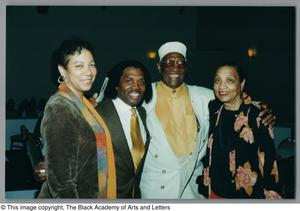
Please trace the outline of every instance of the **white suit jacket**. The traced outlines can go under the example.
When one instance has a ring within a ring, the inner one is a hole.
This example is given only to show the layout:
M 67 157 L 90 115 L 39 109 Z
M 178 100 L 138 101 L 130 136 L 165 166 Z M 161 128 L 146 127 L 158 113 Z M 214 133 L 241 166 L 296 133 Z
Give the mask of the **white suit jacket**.
M 141 197 L 147 199 L 181 199 L 179 198 L 189 199 L 204 198 L 198 192 L 198 184 L 196 184 L 196 180 L 197 176 L 201 175 L 203 170 L 203 165 L 200 160 L 205 155 L 209 125 L 209 117 L 208 102 L 214 98 L 213 90 L 202 87 L 185 85 L 188 87 L 192 103 L 193 109 L 200 125 L 200 130 L 199 130 L 196 138 L 195 147 L 192 154 L 188 156 L 179 159 L 174 154 L 168 142 L 163 129 L 157 116 L 155 111 L 157 98 L 156 83 L 152 83 L 153 93 L 153 98 L 151 102 L 143 105 L 147 113 L 147 125 L 150 135 L 150 143 L 145 161 L 140 184 L 141 193 Z

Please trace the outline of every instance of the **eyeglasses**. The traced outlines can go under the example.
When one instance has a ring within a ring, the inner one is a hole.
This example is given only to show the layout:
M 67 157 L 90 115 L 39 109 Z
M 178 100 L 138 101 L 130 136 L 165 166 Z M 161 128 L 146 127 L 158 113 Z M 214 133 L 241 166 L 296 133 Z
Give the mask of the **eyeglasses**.
M 161 62 L 164 66 L 168 67 L 172 67 L 176 65 L 175 64 L 180 68 L 185 68 L 187 66 L 187 62 L 183 60 L 184 61 L 178 60 L 166 60 Z

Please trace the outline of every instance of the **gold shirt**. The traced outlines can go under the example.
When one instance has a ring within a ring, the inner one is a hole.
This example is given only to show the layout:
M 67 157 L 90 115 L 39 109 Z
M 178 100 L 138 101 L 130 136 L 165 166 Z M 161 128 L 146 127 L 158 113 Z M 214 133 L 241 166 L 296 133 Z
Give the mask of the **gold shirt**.
M 193 110 L 188 88 L 183 84 L 179 87 L 175 89 L 171 89 L 162 82 L 157 83 L 157 96 L 156 113 L 159 120 L 163 128 L 168 141 L 175 155 L 178 157 L 190 155 L 192 153 L 197 133 L 197 123 L 195 114 Z

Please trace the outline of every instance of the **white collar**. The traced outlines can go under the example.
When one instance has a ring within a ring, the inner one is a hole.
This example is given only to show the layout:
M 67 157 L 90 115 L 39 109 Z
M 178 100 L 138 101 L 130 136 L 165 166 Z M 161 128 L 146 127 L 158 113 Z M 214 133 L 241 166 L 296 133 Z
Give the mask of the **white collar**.
M 127 104 L 118 97 L 115 99 L 113 99 L 113 102 L 114 104 L 118 109 L 120 113 L 126 113 L 132 109 L 132 108 L 136 108 L 137 107 L 133 107 Z

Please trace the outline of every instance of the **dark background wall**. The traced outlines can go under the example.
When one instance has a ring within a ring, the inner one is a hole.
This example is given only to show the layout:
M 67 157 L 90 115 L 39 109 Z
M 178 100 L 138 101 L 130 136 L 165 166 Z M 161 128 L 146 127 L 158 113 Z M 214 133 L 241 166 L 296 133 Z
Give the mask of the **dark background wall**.
M 6 99 L 13 98 L 19 104 L 23 99 L 38 98 L 48 98 L 56 89 L 57 84 L 52 79 L 50 60 L 53 50 L 60 44 L 63 39 L 73 36 L 83 37 L 93 43 L 96 50 L 96 58 L 98 69 L 98 75 L 91 93 L 99 90 L 105 75 L 109 68 L 121 60 L 128 59 L 136 59 L 142 61 L 151 71 L 153 80 L 159 79 L 155 66 L 157 60 L 149 60 L 146 53 L 150 50 L 157 50 L 161 44 L 167 41 L 176 40 L 184 42 L 188 48 L 187 58 L 189 65 L 189 72 L 186 82 L 211 88 L 212 84 L 214 67 L 221 62 L 229 60 L 237 61 L 244 69 L 248 77 L 249 91 L 254 99 L 261 99 L 271 106 L 278 119 L 276 125 L 293 128 L 295 123 L 295 7 L 181 7 L 177 6 L 169 7 L 115 7 L 91 6 L 81 7 L 70 6 L 66 7 L 60 6 L 41 7 L 31 6 L 7 6 L 6 41 Z M 246 51 L 249 47 L 257 48 L 257 57 L 249 61 Z

